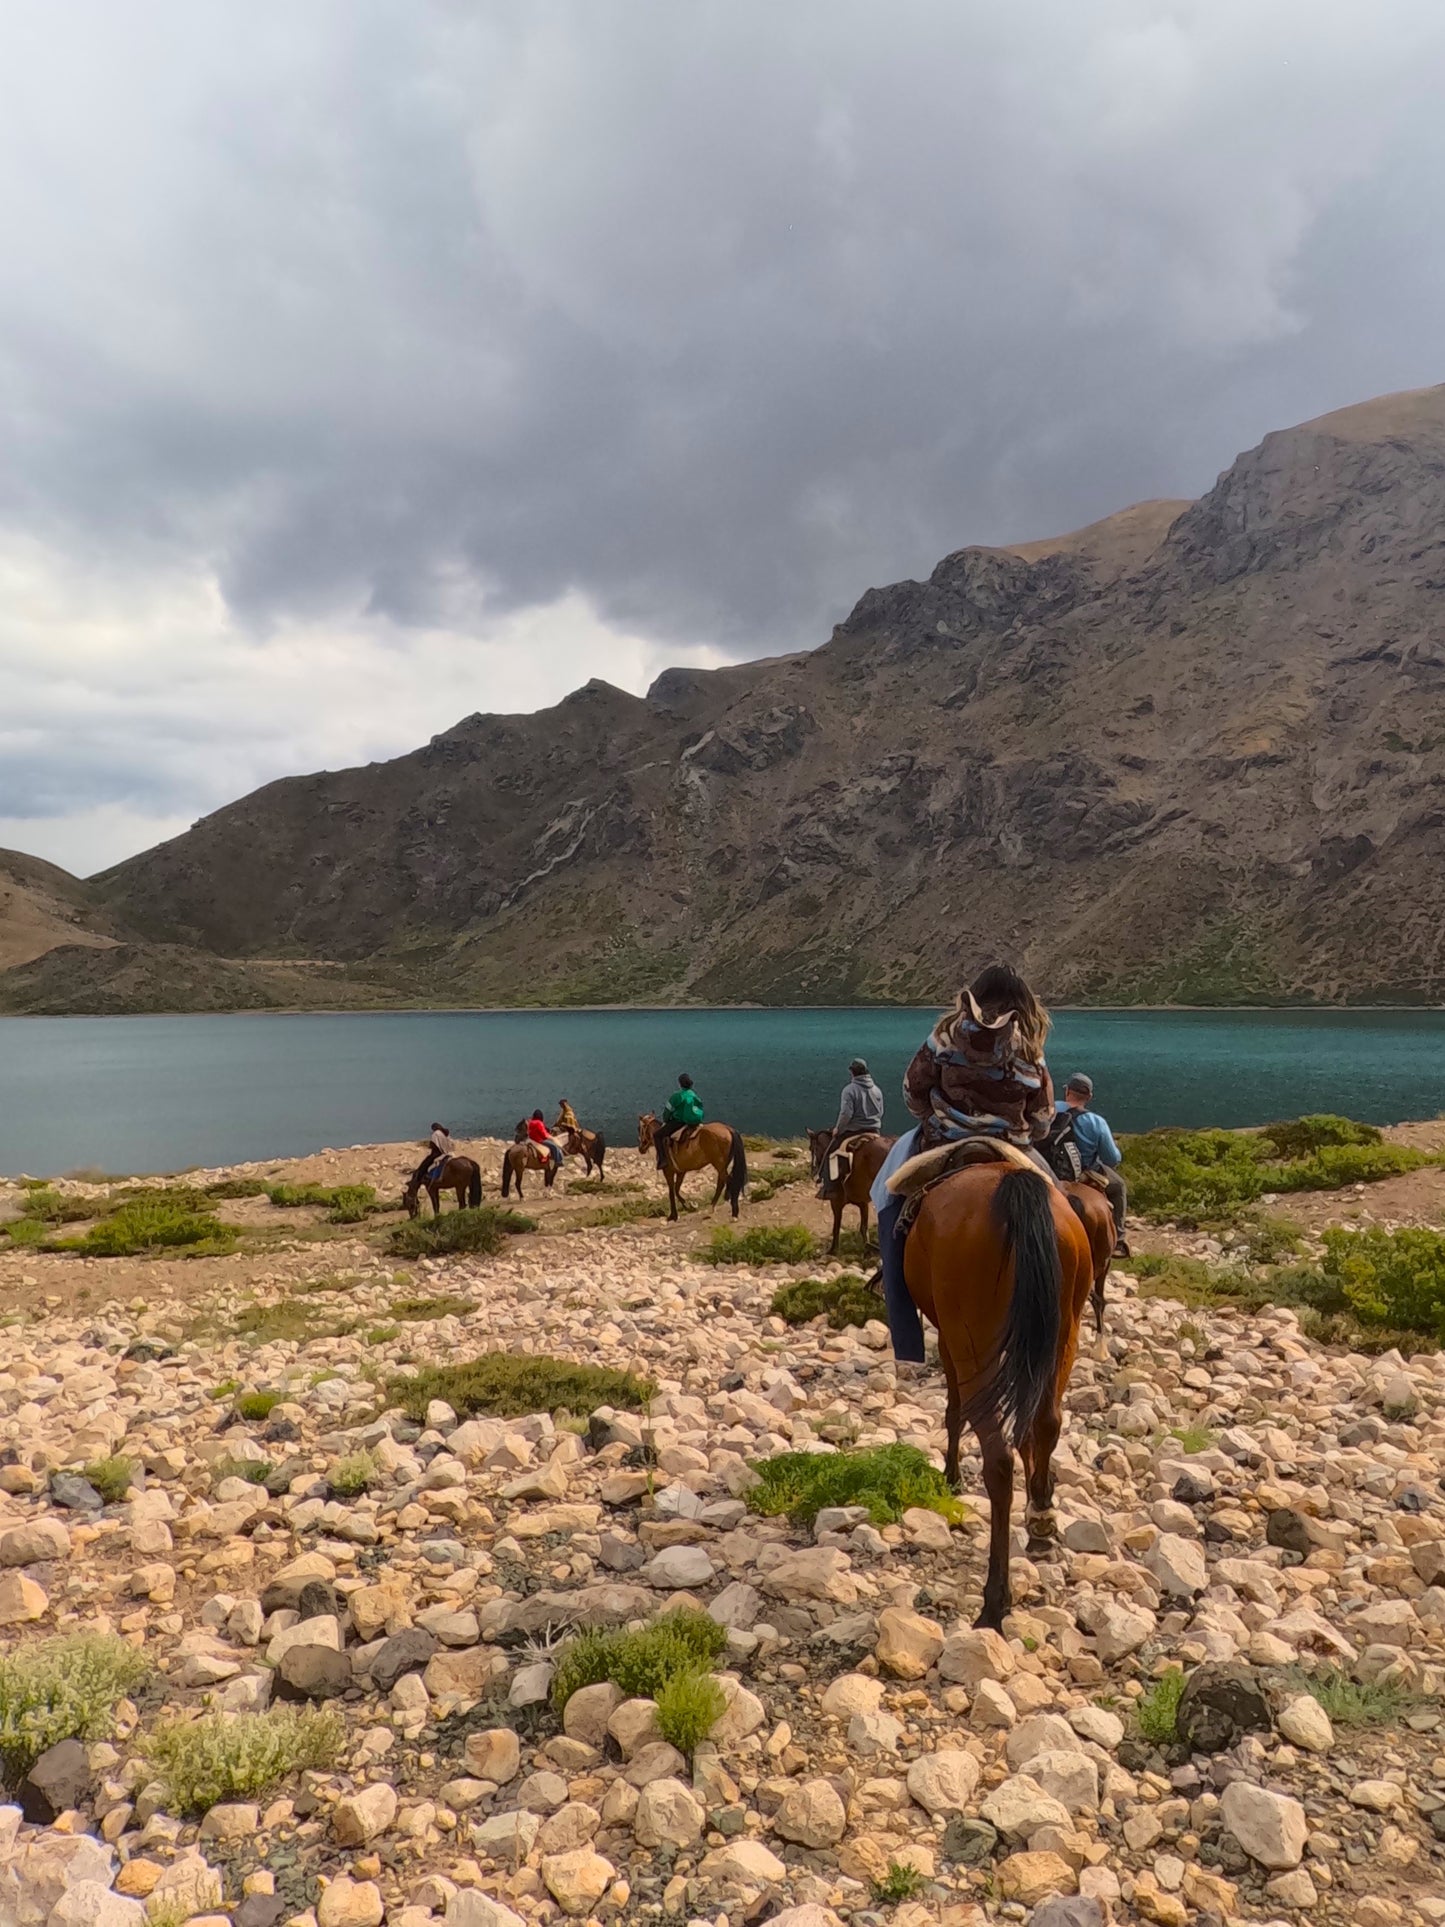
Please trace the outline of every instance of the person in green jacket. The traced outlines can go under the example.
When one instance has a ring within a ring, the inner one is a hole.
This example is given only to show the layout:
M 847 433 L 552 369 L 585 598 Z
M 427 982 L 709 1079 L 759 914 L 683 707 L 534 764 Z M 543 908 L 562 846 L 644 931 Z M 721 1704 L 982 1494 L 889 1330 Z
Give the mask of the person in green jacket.
M 690 1075 L 680 1074 L 678 1078 L 678 1088 L 668 1099 L 654 1133 L 658 1167 L 663 1169 L 666 1160 L 668 1138 L 675 1132 L 700 1125 L 705 1117 L 703 1105 L 693 1086 Z

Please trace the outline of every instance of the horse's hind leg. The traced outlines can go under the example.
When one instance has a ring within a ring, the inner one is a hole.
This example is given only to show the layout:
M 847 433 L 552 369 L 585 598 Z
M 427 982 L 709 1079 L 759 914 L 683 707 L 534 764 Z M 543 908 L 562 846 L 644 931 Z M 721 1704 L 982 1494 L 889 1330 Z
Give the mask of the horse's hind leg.
M 1091 1299 L 1095 1320 L 1097 1337 L 1102 1338 L 1104 1331 L 1105 1295 L 1105 1275 L 1100 1275 L 1095 1280 L 1092 1288 Z
M 1011 1609 L 1010 1568 L 1011 1511 L 1014 1479 L 1014 1455 L 1005 1437 L 997 1414 L 992 1414 L 976 1426 L 982 1454 L 982 1475 L 991 1510 L 989 1560 L 982 1609 L 975 1625 L 1001 1632 L 1003 1619 Z
M 962 1406 L 961 1391 L 953 1361 L 944 1344 L 940 1342 L 940 1357 L 947 1385 L 946 1426 L 947 1445 L 944 1472 L 946 1482 L 952 1491 L 958 1491 L 961 1485 L 960 1450 L 962 1423 Z
M 836 1197 L 831 1200 L 833 1215 L 833 1229 L 829 1252 L 829 1256 L 837 1256 L 840 1247 L 844 1202 L 841 1197 Z
M 727 1183 L 728 1174 L 726 1165 L 716 1168 L 717 1181 L 714 1197 L 711 1204 L 710 1209 L 715 1210 L 717 1203 L 722 1200 Z
M 860 1218 L 860 1238 L 865 1256 L 867 1251 L 870 1214 L 870 1201 L 866 1198 L 859 1204 Z
M 1058 1529 L 1053 1507 L 1054 1481 L 1052 1458 L 1061 1430 L 1061 1407 L 1056 1393 L 1041 1409 L 1030 1436 L 1026 1461 L 1027 1483 L 1026 1520 L 1028 1537 L 1027 1550 L 1030 1557 L 1048 1556 L 1056 1552 Z

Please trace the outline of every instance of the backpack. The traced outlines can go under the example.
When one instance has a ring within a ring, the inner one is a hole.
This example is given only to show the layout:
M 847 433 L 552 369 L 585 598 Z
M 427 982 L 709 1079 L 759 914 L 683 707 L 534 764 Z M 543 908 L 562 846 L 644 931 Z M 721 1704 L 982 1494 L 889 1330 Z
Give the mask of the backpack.
M 1041 1155 L 1063 1182 L 1077 1182 L 1083 1174 L 1083 1159 L 1075 1136 L 1072 1112 L 1065 1110 L 1056 1113 L 1047 1133 L 1038 1146 Z

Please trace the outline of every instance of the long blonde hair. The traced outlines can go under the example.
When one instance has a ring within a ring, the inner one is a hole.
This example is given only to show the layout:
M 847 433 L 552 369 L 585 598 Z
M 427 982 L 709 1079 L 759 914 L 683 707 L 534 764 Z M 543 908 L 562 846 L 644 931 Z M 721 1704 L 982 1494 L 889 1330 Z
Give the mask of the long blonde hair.
M 1031 1061 L 1042 1062 L 1051 1023 L 1050 1015 L 1020 975 L 1008 965 L 993 963 L 957 993 L 952 1010 L 939 1020 L 935 1033 L 941 1043 L 952 1046 L 963 1024 L 973 1017 L 974 1006 L 989 1020 L 1012 1010 L 1020 1053 Z

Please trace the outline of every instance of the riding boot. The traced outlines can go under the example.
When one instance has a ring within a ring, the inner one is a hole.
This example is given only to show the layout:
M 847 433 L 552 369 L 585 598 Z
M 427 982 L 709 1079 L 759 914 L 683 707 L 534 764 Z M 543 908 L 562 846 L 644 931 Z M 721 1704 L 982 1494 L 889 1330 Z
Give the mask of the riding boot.
M 908 1291 L 904 1275 L 904 1240 L 897 1229 L 903 1201 L 898 1199 L 889 1202 L 878 1214 L 879 1246 L 887 1316 L 895 1357 L 899 1362 L 920 1363 L 925 1361 L 924 1335 L 919 1313 Z

